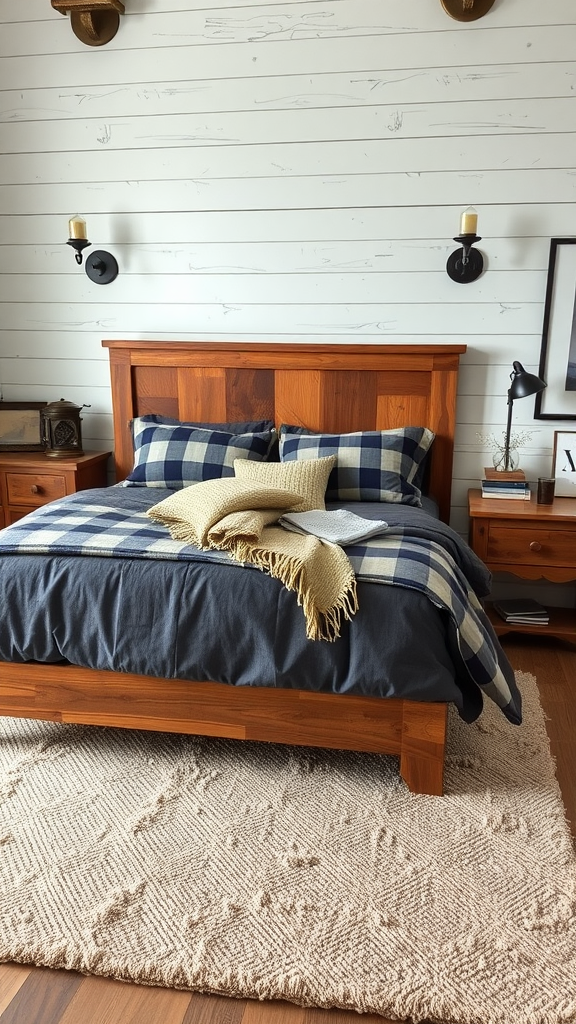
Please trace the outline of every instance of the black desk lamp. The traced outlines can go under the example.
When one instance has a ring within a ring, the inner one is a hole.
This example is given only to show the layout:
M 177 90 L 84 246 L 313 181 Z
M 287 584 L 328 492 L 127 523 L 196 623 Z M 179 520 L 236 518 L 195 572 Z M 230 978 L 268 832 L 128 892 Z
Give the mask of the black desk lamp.
M 511 384 L 508 393 L 508 410 L 504 449 L 504 462 L 503 471 L 506 472 L 512 469 L 510 457 L 510 443 L 512 412 L 513 402 L 517 399 L 539 393 L 548 385 L 535 375 L 527 372 L 519 361 L 513 361 L 513 371 L 510 375 Z

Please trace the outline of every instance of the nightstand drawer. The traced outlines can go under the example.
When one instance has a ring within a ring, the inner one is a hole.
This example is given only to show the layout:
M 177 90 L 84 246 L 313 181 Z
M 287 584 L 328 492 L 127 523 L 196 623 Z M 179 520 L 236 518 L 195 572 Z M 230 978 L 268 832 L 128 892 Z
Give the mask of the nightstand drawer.
M 62 475 L 53 474 L 13 473 L 8 472 L 6 476 L 6 485 L 9 505 L 24 505 L 32 507 L 36 507 L 66 495 L 66 478 Z
M 90 452 L 74 457 L 56 460 L 38 452 L 10 452 L 0 453 L 0 528 L 17 521 L 30 512 L 52 501 L 61 499 L 82 490 L 106 486 L 109 452 Z
M 530 528 L 508 528 L 491 524 L 487 544 L 487 558 L 488 562 L 515 563 L 522 565 L 573 566 L 576 562 L 576 533 L 562 530 L 550 530 L 536 523 Z

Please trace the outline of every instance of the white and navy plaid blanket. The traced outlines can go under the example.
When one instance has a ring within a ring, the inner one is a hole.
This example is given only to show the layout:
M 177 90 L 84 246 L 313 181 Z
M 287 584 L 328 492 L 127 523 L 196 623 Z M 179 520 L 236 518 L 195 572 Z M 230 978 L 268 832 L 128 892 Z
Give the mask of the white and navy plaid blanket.
M 345 549 L 359 580 L 420 590 L 436 606 L 448 613 L 454 626 L 460 653 L 471 677 L 481 690 L 499 706 L 512 721 L 519 721 L 510 688 L 500 665 L 497 642 L 480 602 L 465 574 L 433 531 L 429 537 L 424 530 L 411 531 L 410 527 L 396 526 L 385 534 Z M 74 496 L 50 504 L 31 513 L 23 519 L 0 531 L 0 554 L 35 554 L 208 561 L 241 565 L 224 552 L 200 550 L 190 545 L 172 540 L 166 527 L 149 519 L 145 510 L 137 511 L 96 503 Z

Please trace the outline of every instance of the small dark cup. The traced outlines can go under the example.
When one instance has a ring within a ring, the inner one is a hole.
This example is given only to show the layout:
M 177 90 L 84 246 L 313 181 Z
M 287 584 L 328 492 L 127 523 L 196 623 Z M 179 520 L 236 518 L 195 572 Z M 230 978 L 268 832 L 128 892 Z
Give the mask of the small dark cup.
M 555 478 L 538 478 L 537 489 L 537 504 L 550 505 L 554 502 L 555 482 Z

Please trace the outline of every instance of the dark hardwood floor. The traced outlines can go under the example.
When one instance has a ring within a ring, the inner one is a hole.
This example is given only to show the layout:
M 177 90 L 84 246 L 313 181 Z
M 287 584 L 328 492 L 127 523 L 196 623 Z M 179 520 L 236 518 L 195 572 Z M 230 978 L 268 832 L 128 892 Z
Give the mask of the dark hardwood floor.
M 374 1015 L 359 1015 L 353 1012 L 304 1009 L 289 1003 L 236 1000 L 126 984 L 112 980 L 16 964 L 0 964 L 0 1024 L 360 1024 L 387 1024 L 384 1018 Z M 557 774 L 572 831 L 576 835 L 576 648 L 543 637 L 537 639 L 516 634 L 503 637 L 502 642 L 514 668 L 530 672 L 537 678 L 554 756 L 557 764 Z

